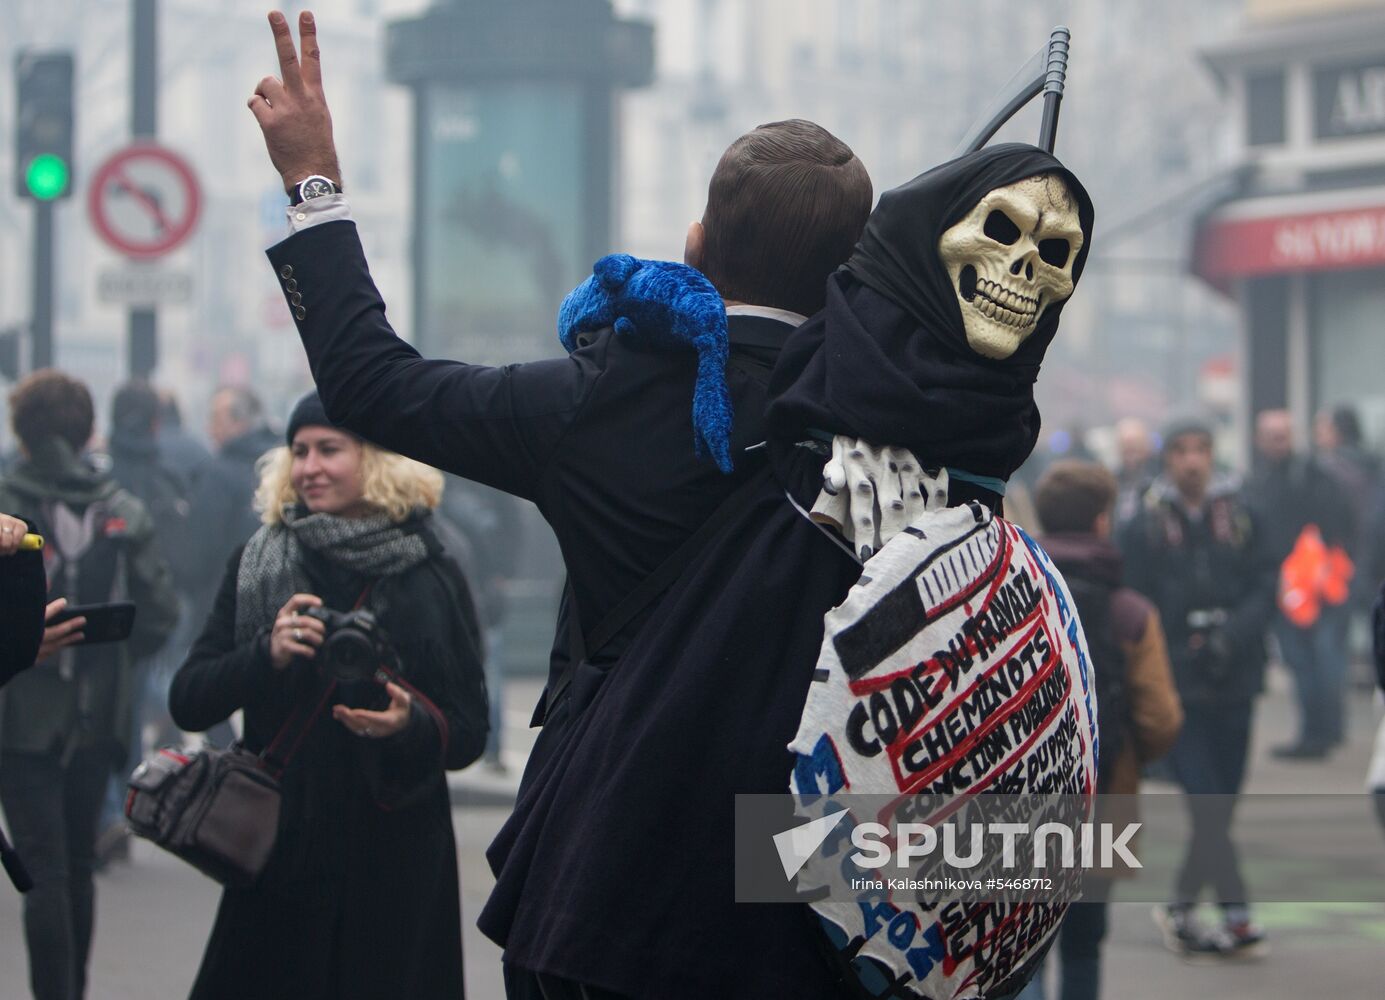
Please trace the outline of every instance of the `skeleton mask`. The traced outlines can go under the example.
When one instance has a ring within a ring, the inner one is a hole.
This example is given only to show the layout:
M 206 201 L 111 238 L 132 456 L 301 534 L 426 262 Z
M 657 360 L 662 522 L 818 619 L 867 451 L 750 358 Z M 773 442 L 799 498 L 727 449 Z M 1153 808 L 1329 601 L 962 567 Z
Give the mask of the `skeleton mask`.
M 1061 177 L 1051 174 L 1031 177 L 987 193 L 968 216 L 944 232 L 939 243 L 939 254 L 946 266 L 958 298 L 968 343 L 978 354 L 995 359 L 1008 359 L 1035 330 L 1044 309 L 1069 297 L 1074 289 L 1072 266 L 1084 241 L 1076 201 Z

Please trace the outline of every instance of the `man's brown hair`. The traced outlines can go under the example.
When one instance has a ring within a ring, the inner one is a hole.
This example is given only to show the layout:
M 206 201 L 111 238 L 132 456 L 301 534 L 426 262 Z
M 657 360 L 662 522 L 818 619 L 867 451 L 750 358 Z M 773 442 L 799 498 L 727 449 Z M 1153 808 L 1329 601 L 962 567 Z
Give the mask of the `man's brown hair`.
M 1118 487 L 1115 477 L 1105 468 L 1097 463 L 1072 459 L 1055 461 L 1042 475 L 1036 487 L 1034 499 L 1037 514 L 1045 533 L 1089 533 L 1093 531 L 1098 517 L 1112 509 L 1117 495 Z
M 726 150 L 712 176 L 704 216 L 705 244 L 702 268 L 724 299 L 791 310 L 809 316 L 824 306 L 827 277 L 847 259 L 862 232 L 872 204 L 873 188 L 865 167 L 846 144 L 813 122 L 796 119 L 762 125 L 739 138 Z
M 42 369 L 24 378 L 11 392 L 9 398 L 12 428 L 26 448 L 32 451 L 46 438 L 57 437 L 68 443 L 74 451 L 82 451 L 91 437 L 94 420 L 94 409 L 91 395 L 85 383 L 55 369 Z

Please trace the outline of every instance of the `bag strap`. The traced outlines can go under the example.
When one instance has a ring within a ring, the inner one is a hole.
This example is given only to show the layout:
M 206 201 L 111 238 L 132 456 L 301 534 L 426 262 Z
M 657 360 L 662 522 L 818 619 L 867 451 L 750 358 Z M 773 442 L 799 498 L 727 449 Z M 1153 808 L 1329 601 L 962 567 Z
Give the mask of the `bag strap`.
M 770 467 L 765 465 L 728 496 L 691 536 L 687 539 L 608 613 L 588 636 L 584 636 L 578 618 L 578 611 L 570 581 L 565 589 L 568 603 L 569 662 L 545 702 L 550 707 L 555 704 L 570 684 L 579 664 L 608 645 L 636 616 L 653 602 L 677 580 L 693 559 L 724 526 L 768 476 Z
M 282 774 L 308 734 L 316 723 L 337 687 L 337 679 L 332 679 L 324 686 L 316 705 L 304 721 L 305 709 L 308 699 L 300 699 L 271 742 L 258 756 L 265 769 L 278 777 Z M 373 582 L 366 585 L 353 606 L 353 610 L 358 610 L 365 604 L 373 587 Z M 279 758 L 281 745 L 291 740 L 286 754 Z

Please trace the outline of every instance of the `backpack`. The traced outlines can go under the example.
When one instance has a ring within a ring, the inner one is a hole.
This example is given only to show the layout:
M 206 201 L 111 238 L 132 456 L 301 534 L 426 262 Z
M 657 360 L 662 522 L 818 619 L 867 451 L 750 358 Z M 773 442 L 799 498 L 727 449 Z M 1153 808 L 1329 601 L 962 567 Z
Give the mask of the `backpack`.
M 1100 751 L 1097 763 L 1097 791 L 1108 791 L 1112 765 L 1122 751 L 1129 737 L 1130 711 L 1126 657 L 1115 632 L 1113 601 L 1116 587 L 1073 574 L 1065 578 L 1077 609 L 1087 641 L 1095 684 L 1100 730 Z

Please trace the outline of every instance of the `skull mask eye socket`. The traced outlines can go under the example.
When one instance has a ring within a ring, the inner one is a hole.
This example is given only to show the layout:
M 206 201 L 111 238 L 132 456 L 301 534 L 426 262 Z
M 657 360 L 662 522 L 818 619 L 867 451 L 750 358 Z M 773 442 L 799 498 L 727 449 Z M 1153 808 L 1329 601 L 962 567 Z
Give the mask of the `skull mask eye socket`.
M 1003 211 L 997 209 L 990 212 L 985 222 L 983 230 L 985 235 L 996 242 L 1006 245 L 1012 245 L 1018 241 L 1021 235 L 1021 231 L 1018 225 Z
M 1038 252 L 1041 259 L 1050 266 L 1062 268 L 1066 265 L 1070 251 L 1070 245 L 1068 240 L 1059 238 L 1042 239 L 1038 244 Z

